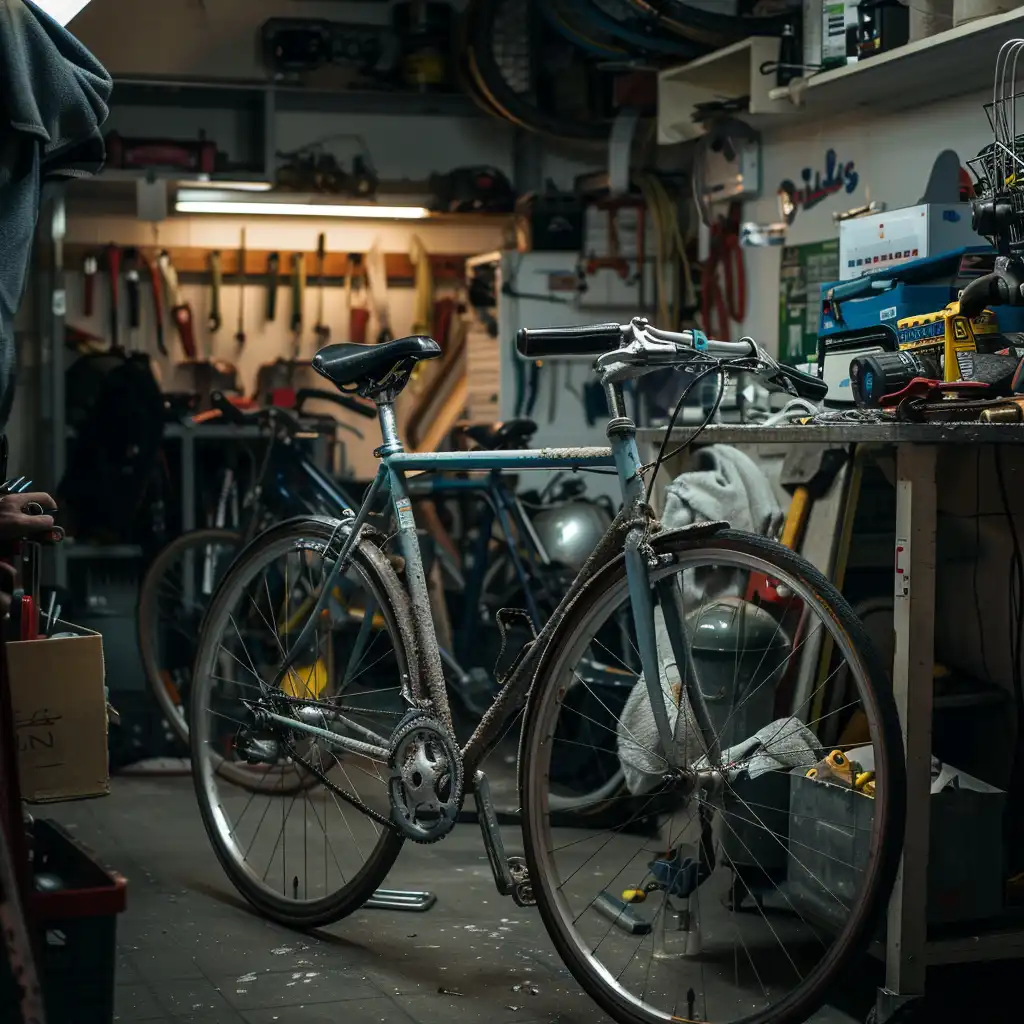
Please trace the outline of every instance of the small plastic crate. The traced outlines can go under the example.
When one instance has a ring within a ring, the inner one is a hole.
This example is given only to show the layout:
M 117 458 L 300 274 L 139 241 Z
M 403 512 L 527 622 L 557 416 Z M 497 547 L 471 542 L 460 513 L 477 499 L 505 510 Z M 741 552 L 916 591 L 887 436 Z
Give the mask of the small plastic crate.
M 116 916 L 126 908 L 126 881 L 122 876 L 101 866 L 92 853 L 52 820 L 36 820 L 33 827 L 32 874 L 58 878 L 63 887 L 55 891 L 35 891 L 32 895 L 31 917 L 36 939 L 39 975 L 49 1024 L 109 1024 L 113 1020 L 116 955 Z M 0 955 L 0 1020 L 20 1020 L 20 994 L 12 979 L 5 959 Z

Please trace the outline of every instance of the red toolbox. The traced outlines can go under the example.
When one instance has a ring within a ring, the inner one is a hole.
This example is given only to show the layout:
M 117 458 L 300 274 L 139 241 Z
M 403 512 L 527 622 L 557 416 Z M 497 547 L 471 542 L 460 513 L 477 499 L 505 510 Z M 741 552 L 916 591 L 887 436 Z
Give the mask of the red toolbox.
M 48 1024 L 109 1024 L 113 1020 L 116 955 L 116 918 L 126 907 L 126 879 L 98 863 L 96 856 L 53 820 L 35 820 L 31 838 L 31 870 L 35 885 L 28 914 L 36 943 L 37 965 L 46 1006 Z M 19 1020 L 20 993 L 12 980 L 6 959 L 0 954 L 0 1020 Z

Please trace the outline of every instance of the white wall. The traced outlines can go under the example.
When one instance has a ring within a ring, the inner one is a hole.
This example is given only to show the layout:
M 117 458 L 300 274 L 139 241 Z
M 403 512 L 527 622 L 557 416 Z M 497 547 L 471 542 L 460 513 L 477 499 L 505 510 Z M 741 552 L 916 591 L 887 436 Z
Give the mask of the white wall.
M 889 210 L 915 204 L 923 195 L 936 155 L 949 148 L 959 154 L 962 165 L 992 139 L 982 105 L 990 96 L 977 94 L 889 116 L 871 116 L 795 126 L 784 131 L 765 133 L 763 141 L 763 195 L 758 201 L 745 204 L 744 219 L 766 223 L 780 220 L 777 196 L 778 185 L 787 178 L 799 182 L 801 168 L 823 169 L 825 152 L 833 148 L 841 162 L 853 160 L 860 181 L 852 194 L 841 191 L 809 211 L 801 209 L 789 231 L 787 243 L 795 245 L 838 237 L 838 227 L 832 223 L 832 214 L 873 201 L 883 201 Z M 743 330 L 767 345 L 772 352 L 778 349 L 780 247 L 744 249 L 748 287 L 748 308 Z

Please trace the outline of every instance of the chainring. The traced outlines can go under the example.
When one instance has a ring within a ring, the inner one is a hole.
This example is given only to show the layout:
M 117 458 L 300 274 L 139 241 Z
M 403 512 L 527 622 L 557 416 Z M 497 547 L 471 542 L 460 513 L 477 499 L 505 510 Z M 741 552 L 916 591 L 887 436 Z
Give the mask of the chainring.
M 435 718 L 418 711 L 411 711 L 392 736 L 389 759 L 389 793 L 392 811 L 392 820 L 402 835 L 420 844 L 430 844 L 444 838 L 456 824 L 464 793 L 464 772 L 460 750 L 450 731 Z

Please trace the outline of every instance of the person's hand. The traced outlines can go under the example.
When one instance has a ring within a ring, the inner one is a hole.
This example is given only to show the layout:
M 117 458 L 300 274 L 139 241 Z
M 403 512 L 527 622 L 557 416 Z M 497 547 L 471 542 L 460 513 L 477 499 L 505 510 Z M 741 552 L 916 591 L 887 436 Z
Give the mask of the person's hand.
M 52 513 L 57 510 L 56 502 L 49 494 L 42 492 L 30 492 L 0 495 L 0 542 L 14 543 L 25 540 L 52 543 L 59 541 L 63 535 L 63 531 L 55 525 Z M 25 510 L 33 503 L 42 508 L 43 514 L 30 514 Z

